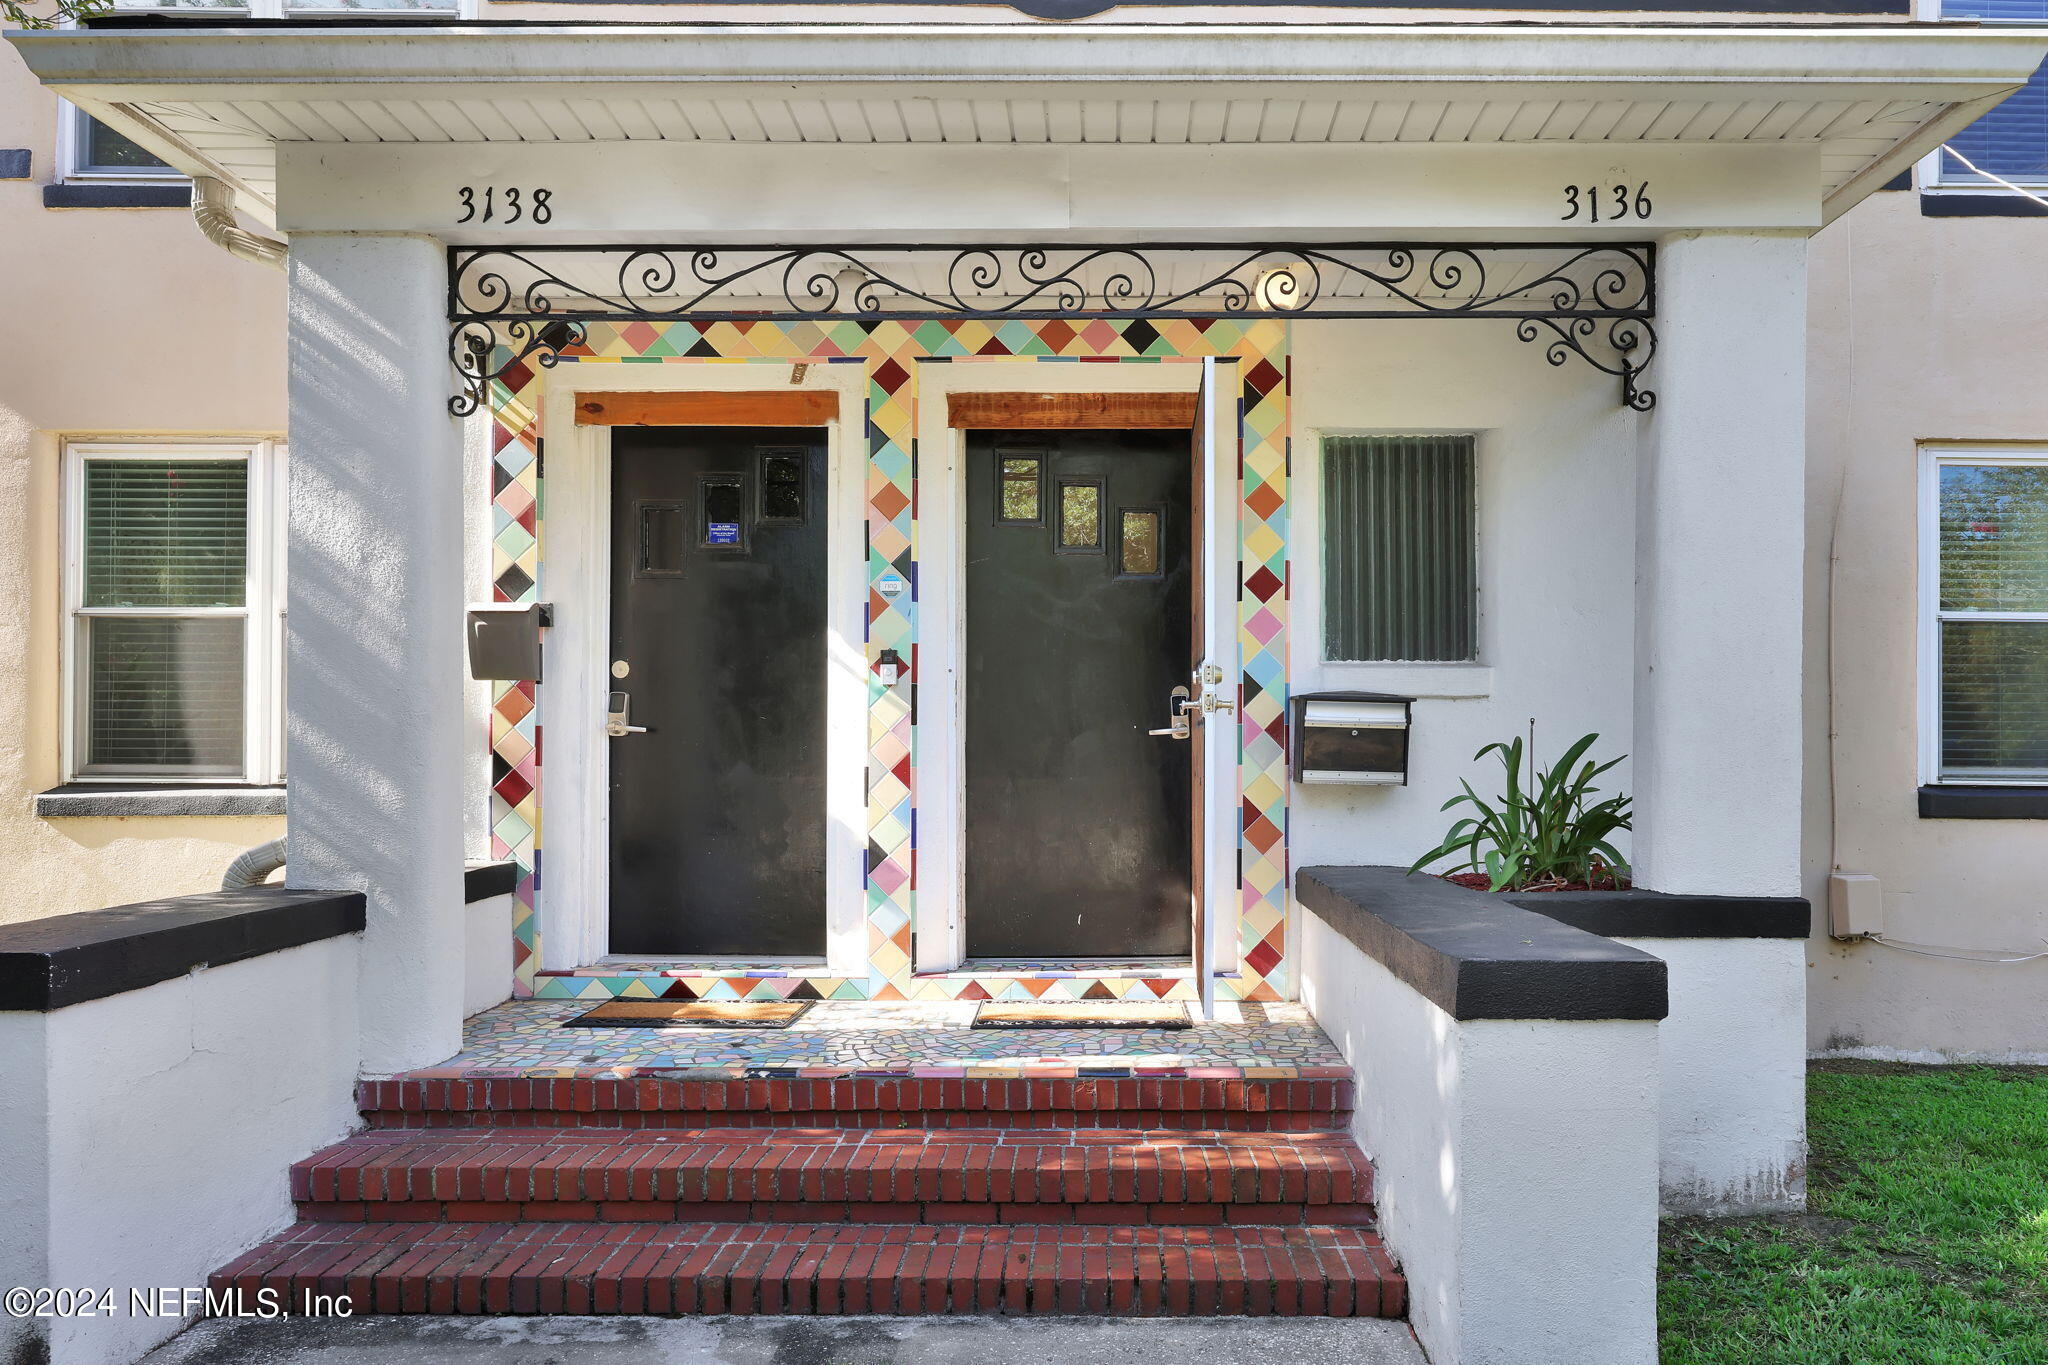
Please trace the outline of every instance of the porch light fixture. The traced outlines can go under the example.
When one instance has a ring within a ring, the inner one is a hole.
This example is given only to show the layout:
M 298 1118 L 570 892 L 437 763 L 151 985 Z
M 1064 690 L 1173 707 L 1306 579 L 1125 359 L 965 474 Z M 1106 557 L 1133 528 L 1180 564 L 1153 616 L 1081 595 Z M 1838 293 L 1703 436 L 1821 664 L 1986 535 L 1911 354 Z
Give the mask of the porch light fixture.
M 1290 264 L 1269 267 L 1258 274 L 1253 289 L 1254 300 L 1261 309 L 1272 312 L 1297 312 L 1302 310 L 1314 299 L 1307 287 L 1308 272 Z

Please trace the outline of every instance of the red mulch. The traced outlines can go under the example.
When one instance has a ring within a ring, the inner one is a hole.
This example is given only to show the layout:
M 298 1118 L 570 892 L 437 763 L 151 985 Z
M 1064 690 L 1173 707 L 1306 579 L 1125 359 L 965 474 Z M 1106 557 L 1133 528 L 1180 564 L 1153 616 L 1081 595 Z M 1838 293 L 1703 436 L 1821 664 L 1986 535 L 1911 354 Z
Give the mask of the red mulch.
M 1572 882 L 1554 879 L 1537 882 L 1517 890 L 1516 894 L 1559 891 L 1611 890 L 1631 888 L 1632 884 L 1628 879 L 1603 878 L 1596 884 L 1582 881 Z M 1487 874 L 1476 872 L 1441 873 L 1442 879 L 1467 888 L 1483 891 L 1489 890 L 1491 884 Z

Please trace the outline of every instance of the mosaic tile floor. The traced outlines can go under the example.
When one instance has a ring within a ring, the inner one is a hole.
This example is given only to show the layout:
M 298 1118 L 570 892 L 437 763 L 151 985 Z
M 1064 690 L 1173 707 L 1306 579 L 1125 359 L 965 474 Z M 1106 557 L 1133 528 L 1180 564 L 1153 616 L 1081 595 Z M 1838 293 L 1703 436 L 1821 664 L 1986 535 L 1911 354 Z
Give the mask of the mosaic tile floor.
M 463 1052 L 432 1070 L 434 1074 L 486 1074 L 619 1075 L 651 1070 L 810 1076 L 884 1072 L 956 1076 L 1171 1075 L 1272 1077 L 1350 1075 L 1342 1056 L 1299 1004 L 1218 1002 L 1218 1018 L 1184 1030 L 972 1030 L 973 1002 L 821 1001 L 787 1030 L 564 1029 L 561 1022 L 590 1008 L 589 1002 L 532 999 L 507 1002 L 467 1020 Z

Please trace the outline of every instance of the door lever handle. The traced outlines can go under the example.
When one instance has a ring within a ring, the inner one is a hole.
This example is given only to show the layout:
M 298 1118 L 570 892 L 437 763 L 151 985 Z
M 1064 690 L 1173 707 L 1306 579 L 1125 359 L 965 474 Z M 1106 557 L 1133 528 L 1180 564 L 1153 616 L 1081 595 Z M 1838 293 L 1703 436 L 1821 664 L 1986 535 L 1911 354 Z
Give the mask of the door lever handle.
M 1190 700 L 1190 692 L 1186 686 L 1176 686 L 1170 694 L 1170 724 L 1167 728 L 1147 730 L 1148 736 L 1167 737 L 1183 740 L 1191 739 L 1192 718 L 1198 713 L 1198 706 Z
M 629 724 L 630 699 L 627 693 L 620 691 L 610 692 L 604 729 L 609 737 L 621 737 L 631 734 L 649 733 L 648 727 Z

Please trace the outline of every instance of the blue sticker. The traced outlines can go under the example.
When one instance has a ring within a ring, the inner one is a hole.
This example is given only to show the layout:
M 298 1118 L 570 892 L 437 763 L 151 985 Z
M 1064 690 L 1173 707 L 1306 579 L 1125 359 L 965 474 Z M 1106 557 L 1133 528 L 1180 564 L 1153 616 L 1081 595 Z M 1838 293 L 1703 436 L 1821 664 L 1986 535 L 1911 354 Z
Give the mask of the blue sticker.
M 741 531 L 740 524 L 736 522 L 710 522 L 708 526 L 706 543 L 715 546 L 735 546 L 741 544 Z

